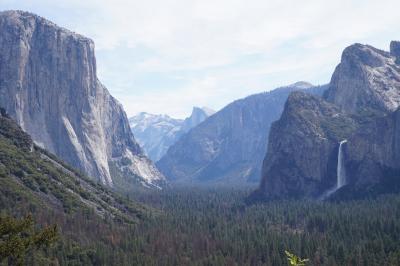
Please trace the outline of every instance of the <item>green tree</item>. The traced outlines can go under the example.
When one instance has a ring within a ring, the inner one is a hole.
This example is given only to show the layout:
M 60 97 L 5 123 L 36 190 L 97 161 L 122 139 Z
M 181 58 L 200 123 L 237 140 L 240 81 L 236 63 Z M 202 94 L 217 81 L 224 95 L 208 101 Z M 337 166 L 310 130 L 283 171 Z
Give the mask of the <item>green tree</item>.
M 287 251 L 285 251 L 286 257 L 287 255 L 287 260 L 289 261 L 289 265 L 294 266 L 305 266 L 309 259 L 302 259 L 299 257 Z
M 43 246 L 47 246 L 52 243 L 55 242 L 58 237 L 58 231 L 56 225 L 46 227 L 41 230 L 35 230 L 32 216 L 30 215 L 22 219 L 17 219 L 7 216 L 0 217 L 0 262 L 7 259 L 9 264 L 14 265 L 22 265 L 24 261 L 25 255 L 31 248 L 39 248 Z

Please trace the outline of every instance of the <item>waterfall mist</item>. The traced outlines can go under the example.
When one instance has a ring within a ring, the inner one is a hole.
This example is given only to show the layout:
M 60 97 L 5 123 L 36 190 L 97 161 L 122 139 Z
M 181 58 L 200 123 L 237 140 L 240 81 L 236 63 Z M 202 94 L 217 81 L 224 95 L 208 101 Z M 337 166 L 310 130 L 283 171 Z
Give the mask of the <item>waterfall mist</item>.
M 321 199 L 323 200 L 327 198 L 334 193 L 340 188 L 346 184 L 346 173 L 344 165 L 343 150 L 343 145 L 348 141 L 346 140 L 342 140 L 339 144 L 338 152 L 337 165 L 337 179 L 335 187 L 332 188 L 327 191 L 322 195 Z
M 347 140 L 344 140 L 340 142 L 339 147 L 338 154 L 337 173 L 337 180 L 336 189 L 338 189 L 346 184 L 346 172 L 344 167 L 343 154 L 343 144 L 347 142 Z

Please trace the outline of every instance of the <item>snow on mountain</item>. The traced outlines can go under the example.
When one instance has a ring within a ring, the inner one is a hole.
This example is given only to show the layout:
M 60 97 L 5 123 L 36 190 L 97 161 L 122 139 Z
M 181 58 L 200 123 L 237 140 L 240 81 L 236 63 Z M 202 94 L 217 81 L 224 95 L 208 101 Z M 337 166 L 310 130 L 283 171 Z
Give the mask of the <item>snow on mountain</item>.
M 211 109 L 206 107 L 201 108 L 197 107 L 193 107 L 191 116 L 185 119 L 176 119 L 164 114 L 153 114 L 142 112 L 134 116 L 129 119 L 130 126 L 138 142 L 144 150 L 147 155 L 154 161 L 158 161 L 167 151 L 169 147 L 173 144 L 185 133 L 202 122 L 215 112 Z

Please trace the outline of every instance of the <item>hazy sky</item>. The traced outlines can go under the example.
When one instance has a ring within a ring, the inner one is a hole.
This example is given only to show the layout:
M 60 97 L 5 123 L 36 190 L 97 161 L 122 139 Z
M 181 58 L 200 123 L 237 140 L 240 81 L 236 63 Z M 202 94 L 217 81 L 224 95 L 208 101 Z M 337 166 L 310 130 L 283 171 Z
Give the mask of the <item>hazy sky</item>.
M 192 106 L 207 106 L 217 110 L 233 100 L 255 93 L 303 80 L 316 84 L 328 83 L 344 47 L 356 42 L 365 43 L 387 50 L 391 39 L 400 39 L 400 0 L 367 1 L 336 0 L 332 1 L 314 0 L 293 1 L 283 0 L 238 1 L 234 0 L 140 0 L 0 0 L 0 10 L 19 9 L 34 12 L 62 26 L 91 38 L 95 41 L 99 78 L 123 105 L 129 116 L 141 111 L 156 113 L 165 113 L 177 117 L 184 117 L 190 113 Z

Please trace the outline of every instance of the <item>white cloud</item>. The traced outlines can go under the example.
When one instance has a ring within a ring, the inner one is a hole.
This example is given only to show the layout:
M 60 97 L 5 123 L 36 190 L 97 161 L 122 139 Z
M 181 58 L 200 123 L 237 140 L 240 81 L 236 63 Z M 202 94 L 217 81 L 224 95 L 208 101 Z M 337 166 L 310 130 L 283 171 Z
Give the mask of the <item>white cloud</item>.
M 210 106 L 210 100 L 223 96 L 224 91 L 218 87 L 218 80 L 214 77 L 206 77 L 204 78 L 191 80 L 189 84 L 183 87 L 176 88 L 175 90 L 168 90 L 146 93 L 138 98 L 136 95 L 126 95 L 124 94 L 120 95 L 126 108 L 128 113 L 137 113 L 144 110 L 147 110 L 149 106 L 157 106 L 157 111 L 154 113 L 165 113 L 164 110 L 168 110 L 170 114 L 176 117 L 182 117 L 182 112 L 189 114 L 193 106 L 192 102 L 196 102 L 198 106 Z
M 309 79 L 313 82 L 329 81 L 330 73 L 339 59 L 343 47 L 355 42 L 368 42 L 381 48 L 387 48 L 390 38 L 396 38 L 400 28 L 398 13 L 400 2 L 393 0 L 374 1 L 370 0 L 342 0 L 330 1 L 310 0 L 304 1 L 282 0 L 131 0 L 68 0 L 63 1 L 45 0 L 0 0 L 0 8 L 10 8 L 27 9 L 47 17 L 59 24 L 93 38 L 98 52 L 99 75 L 112 93 L 123 103 L 129 114 L 138 111 L 161 112 L 182 116 L 188 113 L 193 105 L 210 105 L 214 108 L 219 108 L 237 97 L 292 82 L 296 79 Z M 182 81 L 164 87 L 163 84 L 145 86 L 141 81 L 149 76 L 161 81 L 165 76 Z M 242 64 L 244 57 L 258 55 Z

